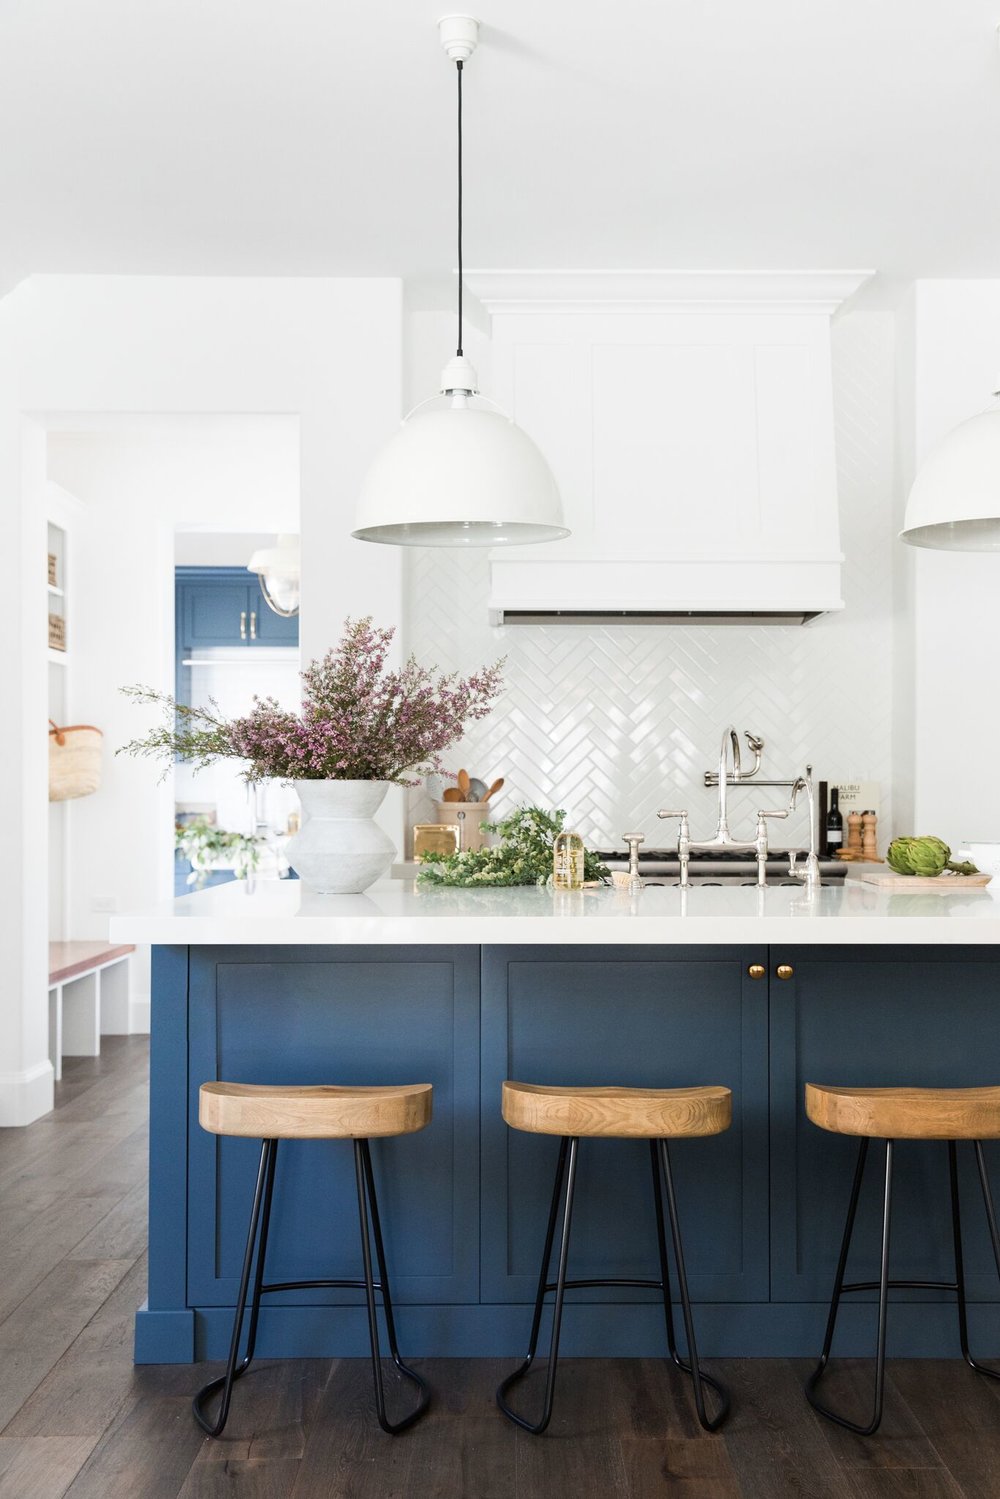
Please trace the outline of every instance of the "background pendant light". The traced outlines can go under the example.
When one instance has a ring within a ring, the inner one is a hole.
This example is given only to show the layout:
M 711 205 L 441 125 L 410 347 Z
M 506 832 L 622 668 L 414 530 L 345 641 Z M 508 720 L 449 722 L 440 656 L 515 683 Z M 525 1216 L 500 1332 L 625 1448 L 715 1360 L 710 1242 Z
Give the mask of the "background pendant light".
M 270 610 L 283 617 L 295 616 L 299 610 L 301 566 L 300 540 L 297 535 L 279 534 L 274 547 L 256 550 L 247 563 L 248 570 L 257 573 L 263 597 Z
M 960 424 L 931 450 L 918 472 L 908 497 L 901 539 L 908 544 L 933 550 L 1000 552 L 1000 399 L 992 407 Z
M 462 69 L 478 43 L 478 21 L 466 16 L 448 16 L 438 22 L 443 47 L 456 65 L 458 96 L 458 347 L 442 373 L 440 391 L 446 402 L 428 410 L 437 396 L 417 406 L 372 464 L 363 483 L 353 535 L 362 540 L 399 545 L 434 546 L 489 546 L 547 541 L 567 536 L 557 487 L 545 459 L 533 441 L 504 413 L 482 407 L 476 372 L 463 352 L 462 147 Z

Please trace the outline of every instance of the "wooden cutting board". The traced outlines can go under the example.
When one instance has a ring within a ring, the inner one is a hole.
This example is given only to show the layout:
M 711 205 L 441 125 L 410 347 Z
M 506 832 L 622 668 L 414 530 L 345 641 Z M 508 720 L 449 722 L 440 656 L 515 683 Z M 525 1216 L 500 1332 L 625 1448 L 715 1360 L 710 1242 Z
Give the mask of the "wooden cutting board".
M 956 893 L 963 890 L 983 889 L 990 883 L 991 875 L 979 873 L 972 875 L 953 875 L 933 877 L 906 876 L 895 873 L 861 873 L 860 882 L 886 889 L 916 891 L 932 890 L 941 893 Z

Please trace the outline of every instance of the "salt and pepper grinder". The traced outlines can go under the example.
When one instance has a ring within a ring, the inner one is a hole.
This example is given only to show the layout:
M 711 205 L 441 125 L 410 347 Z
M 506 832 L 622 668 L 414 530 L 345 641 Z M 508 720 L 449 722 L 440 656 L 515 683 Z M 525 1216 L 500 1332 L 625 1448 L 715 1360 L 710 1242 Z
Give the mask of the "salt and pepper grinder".
M 861 821 L 862 827 L 862 855 L 865 860 L 871 862 L 878 862 L 877 839 L 877 815 L 874 810 L 866 810 L 862 815 Z
M 862 844 L 862 814 L 852 810 L 847 816 L 848 834 L 847 851 L 850 857 L 860 859 L 863 851 Z

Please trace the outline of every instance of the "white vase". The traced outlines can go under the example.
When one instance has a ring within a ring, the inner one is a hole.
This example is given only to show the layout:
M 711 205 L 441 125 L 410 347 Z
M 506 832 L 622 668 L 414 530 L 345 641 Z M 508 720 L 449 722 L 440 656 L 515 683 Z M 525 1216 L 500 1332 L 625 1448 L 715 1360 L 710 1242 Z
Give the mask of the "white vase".
M 355 780 L 301 780 L 295 784 L 302 808 L 302 827 L 286 844 L 285 855 L 303 883 L 320 894 L 356 894 L 364 891 L 389 868 L 397 851 L 392 841 L 373 819 L 389 788 L 386 782 Z

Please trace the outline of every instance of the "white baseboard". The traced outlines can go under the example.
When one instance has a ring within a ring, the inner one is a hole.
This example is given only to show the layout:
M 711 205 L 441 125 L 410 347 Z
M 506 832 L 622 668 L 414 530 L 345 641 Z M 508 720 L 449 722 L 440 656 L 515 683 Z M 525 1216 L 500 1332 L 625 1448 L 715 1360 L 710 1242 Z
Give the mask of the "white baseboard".
M 46 1060 L 20 1072 L 0 1072 L 0 1127 L 23 1127 L 51 1111 L 54 1105 L 54 1070 L 50 1061 Z
M 141 998 L 131 998 L 129 1002 L 129 1034 L 149 1034 L 151 1022 L 151 1004 L 148 996 Z

